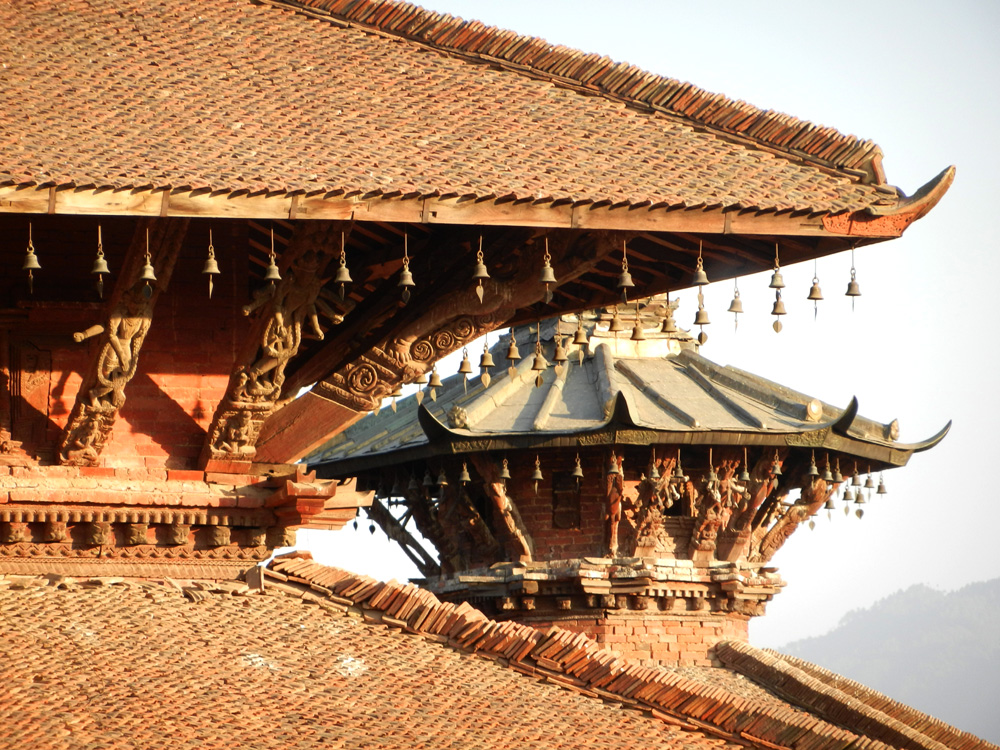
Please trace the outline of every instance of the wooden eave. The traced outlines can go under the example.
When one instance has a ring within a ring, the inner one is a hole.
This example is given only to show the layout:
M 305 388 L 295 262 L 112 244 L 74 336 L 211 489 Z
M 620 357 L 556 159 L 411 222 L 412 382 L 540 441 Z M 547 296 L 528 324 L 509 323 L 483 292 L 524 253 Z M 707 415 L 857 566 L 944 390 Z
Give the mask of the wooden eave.
M 902 201 L 899 212 L 884 206 L 876 217 L 870 209 L 836 214 L 802 211 L 767 211 L 738 207 L 694 207 L 644 204 L 640 206 L 512 200 L 494 197 L 428 197 L 396 195 L 345 195 L 290 193 L 211 192 L 207 190 L 16 185 L 0 186 L 0 213 L 35 214 L 85 214 L 107 216 L 189 217 L 232 219 L 363 221 L 458 225 L 533 227 L 650 232 L 793 236 L 819 238 L 867 238 L 878 240 L 900 236 L 911 221 L 925 214 L 947 189 L 955 170 L 951 168 L 920 190 L 920 200 Z

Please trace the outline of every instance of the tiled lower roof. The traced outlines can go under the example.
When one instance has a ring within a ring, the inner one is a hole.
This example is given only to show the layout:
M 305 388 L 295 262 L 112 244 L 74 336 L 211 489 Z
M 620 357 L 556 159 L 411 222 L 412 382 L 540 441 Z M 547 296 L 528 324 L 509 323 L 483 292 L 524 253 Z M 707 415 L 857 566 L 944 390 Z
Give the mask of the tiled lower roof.
M 521 39 L 520 49 L 493 50 L 516 64 L 541 42 L 384 1 L 319 3 L 331 13 L 322 21 L 283 5 L 234 0 L 95 0 L 85 3 L 21 0 L 0 6 L 0 185 L 262 192 L 336 196 L 463 197 L 585 204 L 720 208 L 837 213 L 896 205 L 900 197 L 895 188 L 862 180 L 875 146 L 785 116 L 773 115 L 652 75 L 646 95 L 636 83 L 646 75 L 620 65 L 612 77 L 590 75 L 607 64 L 589 61 L 576 74 L 595 87 L 590 95 L 550 77 L 587 57 L 558 49 L 550 59 L 530 53 L 525 70 L 491 64 L 486 58 L 500 40 Z M 619 93 L 651 97 L 648 108 L 626 105 Z M 843 169 L 818 166 L 805 157 L 812 153 L 836 166 L 847 160 Z M 752 137 L 719 134 L 726 128 Z
M 146 748 L 314 747 L 425 748 L 677 748 L 748 747 L 823 750 L 945 747 L 914 731 L 915 742 L 890 744 L 874 737 L 886 727 L 876 722 L 873 733 L 860 733 L 845 720 L 840 727 L 815 714 L 794 688 L 771 686 L 775 675 L 757 674 L 758 686 L 725 669 L 670 670 L 626 664 L 582 635 L 493 621 L 467 604 L 443 603 L 422 589 L 324 567 L 302 557 L 277 558 L 251 587 L 241 582 L 190 582 L 0 576 L 0 747 L 75 748 L 140 746 Z M 739 643 L 722 646 L 763 665 L 768 654 Z M 993 747 L 965 741 L 962 748 Z

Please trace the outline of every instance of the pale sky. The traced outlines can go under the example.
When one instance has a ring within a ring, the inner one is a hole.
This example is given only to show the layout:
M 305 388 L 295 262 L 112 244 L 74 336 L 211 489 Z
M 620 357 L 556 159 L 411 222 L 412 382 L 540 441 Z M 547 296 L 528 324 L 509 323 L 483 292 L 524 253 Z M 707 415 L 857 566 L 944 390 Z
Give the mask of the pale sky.
M 1000 420 L 997 380 L 1000 341 L 995 322 L 1000 292 L 1000 261 L 991 229 L 1000 161 L 996 132 L 1000 48 L 991 37 L 1000 26 L 1000 4 L 989 2 L 765 2 L 757 3 L 564 0 L 529 1 L 425 0 L 424 7 L 470 18 L 639 65 L 645 69 L 875 141 L 883 148 L 887 180 L 910 195 L 951 163 L 959 167 L 955 184 L 938 206 L 897 240 L 858 250 L 855 263 L 862 292 L 854 311 L 844 294 L 849 278 L 850 254 L 820 260 L 817 271 L 825 296 L 816 323 L 807 296 L 814 265 L 784 268 L 786 315 L 782 334 L 772 332 L 767 274 L 741 278 L 739 285 L 746 313 L 735 333 L 727 310 L 733 282 L 712 283 L 704 293 L 712 322 L 703 355 L 719 363 L 733 365 L 843 407 L 857 394 L 862 415 L 884 422 L 899 418 L 902 443 L 926 439 L 952 418 L 954 429 L 941 445 L 884 476 L 890 494 L 866 506 L 865 518 L 818 519 L 816 530 L 799 530 L 774 559 L 788 585 L 751 628 L 751 643 L 772 647 L 833 628 L 844 614 L 918 582 L 947 590 L 1000 575 L 995 529 L 1000 528 L 1000 500 L 986 471 L 995 466 L 989 441 Z M 328 561 L 385 578 L 416 574 L 378 532 L 370 537 L 362 520 L 360 533 L 349 529 L 323 538 Z M 695 311 L 692 293 L 684 292 L 677 322 L 688 328 Z M 300 542 L 319 548 L 319 535 L 300 531 Z

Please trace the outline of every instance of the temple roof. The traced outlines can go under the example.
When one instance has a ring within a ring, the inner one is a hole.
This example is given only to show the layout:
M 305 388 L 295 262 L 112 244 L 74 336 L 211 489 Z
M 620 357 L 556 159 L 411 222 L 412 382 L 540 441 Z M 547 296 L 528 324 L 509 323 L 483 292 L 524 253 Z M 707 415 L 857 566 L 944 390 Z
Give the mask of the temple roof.
M 846 212 L 890 213 L 908 200 L 885 181 L 875 143 L 704 91 L 694 86 L 532 38 L 385 0 L 274 1 L 99 0 L 78 6 L 27 0 L 0 5 L 0 22 L 7 31 L 0 40 L 0 123 L 0 185 L 195 191 L 383 197 L 459 197 L 588 205 L 723 208 L 836 214 Z M 115 211 L 146 213 L 154 208 L 123 197 Z
M 607 434 L 613 444 L 768 445 L 805 445 L 850 453 L 881 467 L 904 465 L 913 452 L 929 449 L 946 435 L 948 427 L 929 440 L 912 444 L 897 443 L 896 424 L 883 424 L 858 416 L 856 399 L 842 409 L 734 367 L 718 365 L 699 354 L 689 335 L 682 332 L 668 337 L 646 318 L 647 338 L 639 343 L 628 339 L 633 319 L 617 337 L 607 332 L 607 320 L 587 325 L 592 329 L 588 351 L 581 363 L 578 349 L 568 348 L 569 362 L 558 371 L 547 370 L 537 386 L 532 354 L 535 335 L 527 326 L 515 332 L 522 358 L 513 377 L 500 367 L 487 388 L 476 378 L 463 386 L 461 374 L 446 379 L 435 400 L 425 399 L 418 405 L 415 395 L 399 401 L 394 412 L 385 408 L 343 431 L 307 460 L 327 476 L 340 476 L 384 463 L 390 453 L 395 461 L 423 458 L 433 454 L 481 450 L 484 439 L 492 449 L 580 446 L 585 436 Z M 552 362 L 555 336 L 567 340 L 576 328 L 575 315 L 542 323 L 543 354 Z M 495 362 L 502 363 L 510 338 L 501 341 L 491 350 Z
M 126 579 L 0 576 L 0 628 L 4 657 L 0 662 L 0 747 L 106 747 L 124 741 L 148 747 L 483 747 L 612 748 L 667 748 L 756 747 L 972 749 L 994 747 L 975 737 L 810 664 L 728 641 L 719 646 L 727 668 L 641 668 L 621 661 L 581 635 L 490 620 L 470 606 L 443 603 L 415 586 L 381 582 L 300 559 L 282 558 L 265 571 L 262 591 L 242 583 Z

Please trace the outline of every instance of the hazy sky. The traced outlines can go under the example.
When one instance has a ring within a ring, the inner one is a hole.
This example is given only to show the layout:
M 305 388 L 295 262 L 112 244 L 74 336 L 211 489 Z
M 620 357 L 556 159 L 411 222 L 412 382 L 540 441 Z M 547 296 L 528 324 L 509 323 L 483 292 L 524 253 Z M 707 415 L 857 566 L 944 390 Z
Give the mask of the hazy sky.
M 811 303 L 805 301 L 813 273 L 812 263 L 785 269 L 785 330 L 772 332 L 767 274 L 739 279 L 745 310 L 737 333 L 725 312 L 732 294 L 731 281 L 708 286 L 705 299 L 713 322 L 702 354 L 719 363 L 735 365 L 840 406 L 857 394 L 863 415 L 885 422 L 899 418 L 903 443 L 925 439 L 953 418 L 954 428 L 943 444 L 884 476 L 890 494 L 867 506 L 865 518 L 820 519 L 814 531 L 802 528 L 774 558 L 788 585 L 751 629 L 751 642 L 766 647 L 830 629 L 847 612 L 918 582 L 949 589 L 1000 575 L 996 531 L 1000 526 L 1000 497 L 988 472 L 997 466 L 990 439 L 1000 424 L 997 393 L 1000 268 L 992 224 L 1000 162 L 996 130 L 1000 48 L 991 37 L 1000 26 L 1000 4 L 981 2 L 702 3 L 574 0 L 523 1 L 425 0 L 424 7 L 482 21 L 635 64 L 652 71 L 875 141 L 883 148 L 887 180 L 910 195 L 951 163 L 959 167 L 955 184 L 938 206 L 899 239 L 857 251 L 856 267 L 863 294 L 853 311 L 844 293 L 849 278 L 850 254 L 820 260 L 817 272 L 826 298 L 814 323 Z M 410 575 L 380 534 L 346 531 L 334 534 L 327 547 L 341 550 L 338 563 L 382 577 Z M 691 293 L 683 293 L 677 321 L 687 328 L 696 310 Z

